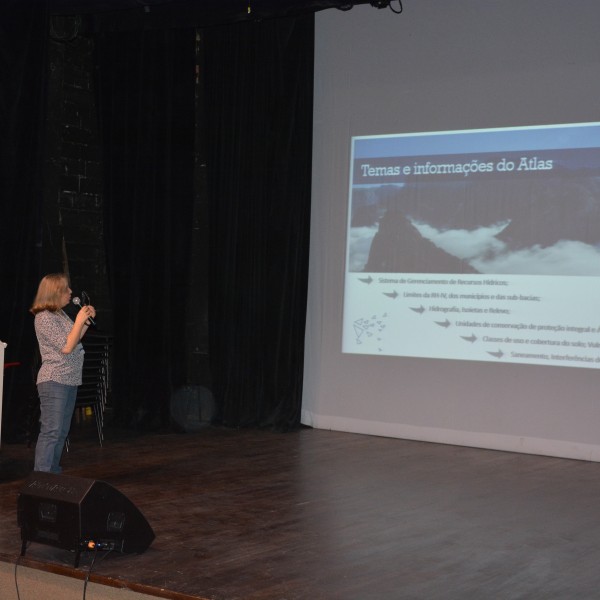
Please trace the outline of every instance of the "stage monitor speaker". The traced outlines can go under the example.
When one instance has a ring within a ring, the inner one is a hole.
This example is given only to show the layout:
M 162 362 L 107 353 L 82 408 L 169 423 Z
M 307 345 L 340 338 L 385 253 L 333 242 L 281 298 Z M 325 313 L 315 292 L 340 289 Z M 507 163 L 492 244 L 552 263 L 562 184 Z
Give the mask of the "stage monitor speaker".
M 76 552 L 74 566 L 78 566 L 81 551 L 94 549 L 113 550 L 124 553 L 143 553 L 155 539 L 155 534 L 143 515 L 127 497 L 105 482 L 42 472 L 33 472 L 25 482 L 18 495 L 17 506 L 18 524 L 21 530 L 22 548 L 20 554 L 24 555 L 28 542 L 37 542 Z

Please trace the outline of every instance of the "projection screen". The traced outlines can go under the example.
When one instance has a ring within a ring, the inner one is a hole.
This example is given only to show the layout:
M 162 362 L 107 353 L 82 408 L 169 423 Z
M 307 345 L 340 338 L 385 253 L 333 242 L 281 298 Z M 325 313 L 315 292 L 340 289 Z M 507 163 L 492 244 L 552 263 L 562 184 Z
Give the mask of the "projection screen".
M 600 5 L 591 0 L 568 4 L 554 0 L 464 0 L 404 0 L 402 15 L 365 5 L 316 13 L 312 217 L 302 422 L 313 427 L 600 461 L 600 396 L 598 389 L 600 358 L 600 124 L 600 37 L 596 34 Z

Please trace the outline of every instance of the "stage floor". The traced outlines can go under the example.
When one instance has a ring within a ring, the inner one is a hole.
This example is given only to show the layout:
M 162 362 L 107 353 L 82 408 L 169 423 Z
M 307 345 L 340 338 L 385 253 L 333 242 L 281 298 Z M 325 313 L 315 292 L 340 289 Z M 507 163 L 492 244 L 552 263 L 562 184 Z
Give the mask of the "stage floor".
M 64 460 L 65 475 L 106 481 L 129 498 L 146 517 L 157 537 L 149 549 L 141 555 L 99 553 L 90 579 L 94 582 L 127 587 L 166 599 L 198 598 L 216 600 L 348 600 L 537 598 L 550 599 L 597 598 L 600 590 L 600 464 L 309 429 L 283 434 L 262 431 L 210 428 L 194 434 L 132 435 L 108 431 L 104 448 L 100 448 L 93 431 L 74 433 L 70 451 Z M 3 445 L 0 451 L 0 509 L 2 517 L 0 560 L 14 564 L 20 552 L 20 535 L 16 520 L 16 497 L 32 465 L 33 450 L 22 445 Z M 83 554 L 79 569 L 73 569 L 73 553 L 32 542 L 20 564 L 82 579 L 90 568 L 92 553 Z

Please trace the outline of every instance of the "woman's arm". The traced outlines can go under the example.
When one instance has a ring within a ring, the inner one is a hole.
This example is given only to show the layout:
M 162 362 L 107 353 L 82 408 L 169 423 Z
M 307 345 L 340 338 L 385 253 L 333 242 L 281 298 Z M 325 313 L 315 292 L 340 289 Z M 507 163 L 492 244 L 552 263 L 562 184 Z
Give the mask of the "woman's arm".
M 81 340 L 89 328 L 88 318 L 90 317 L 94 318 L 96 313 L 94 308 L 91 306 L 83 306 L 76 316 L 73 326 L 67 337 L 66 343 L 61 352 L 64 354 L 70 354 Z

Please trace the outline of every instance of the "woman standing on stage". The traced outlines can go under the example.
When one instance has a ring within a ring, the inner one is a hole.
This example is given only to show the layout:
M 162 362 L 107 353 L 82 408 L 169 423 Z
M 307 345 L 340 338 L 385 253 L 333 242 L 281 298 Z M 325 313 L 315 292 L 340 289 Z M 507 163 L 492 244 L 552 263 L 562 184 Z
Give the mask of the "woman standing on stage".
M 30 312 L 35 315 L 35 329 L 42 361 L 37 378 L 37 386 L 41 409 L 40 424 L 40 431 L 36 445 L 34 470 L 59 473 L 63 470 L 59 465 L 64 445 L 69 432 L 77 394 L 77 388 L 82 382 L 82 372 L 84 357 L 84 351 L 81 341 L 89 326 L 96 313 L 92 306 L 83 306 L 73 322 L 62 309 L 70 303 L 72 293 L 67 276 L 62 273 L 46 275 L 41 281 Z

